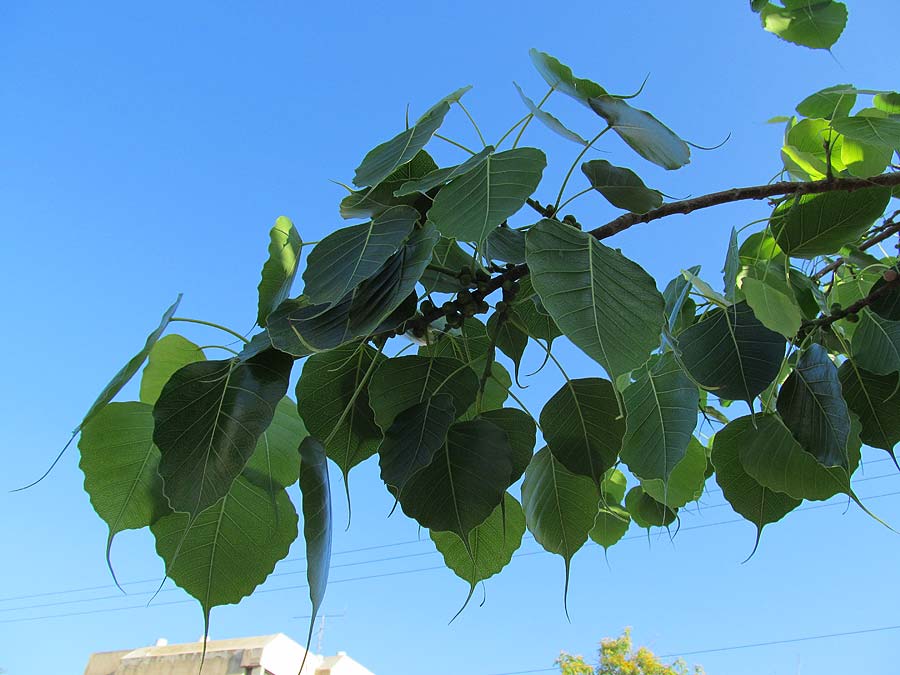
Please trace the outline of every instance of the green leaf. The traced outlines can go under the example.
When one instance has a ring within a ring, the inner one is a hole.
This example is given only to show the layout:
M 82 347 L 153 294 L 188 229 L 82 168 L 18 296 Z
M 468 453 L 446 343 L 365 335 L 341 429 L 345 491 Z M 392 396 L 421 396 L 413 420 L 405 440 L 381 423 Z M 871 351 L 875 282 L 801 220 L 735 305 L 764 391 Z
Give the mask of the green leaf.
M 153 439 L 161 453 L 159 472 L 164 481 L 164 491 L 173 509 L 195 517 L 225 495 L 252 455 L 260 437 L 272 421 L 278 403 L 286 392 L 293 359 L 282 352 L 270 350 L 243 362 L 237 359 L 196 362 L 183 367 L 168 380 L 153 410 L 155 425 Z
M 631 516 L 625 509 L 615 505 L 600 507 L 593 527 L 589 533 L 590 538 L 606 550 L 623 538 L 631 524 Z
M 662 205 L 663 197 L 661 193 L 646 186 L 639 176 L 629 169 L 615 166 L 605 160 L 591 160 L 582 164 L 581 168 L 593 188 L 599 192 L 614 206 L 635 213 L 645 213 Z
M 477 526 L 468 534 L 468 547 L 459 536 L 452 532 L 431 531 L 430 536 L 448 568 L 470 585 L 470 592 L 479 583 L 498 573 L 510 562 L 513 555 L 520 546 L 526 527 L 524 512 L 518 501 L 507 493 L 504 497 L 504 503 L 496 507 L 487 519 Z
M 732 228 L 723 269 L 723 278 L 726 300 L 734 302 L 737 288 L 737 279 L 740 268 L 740 260 L 738 242 L 738 234 L 736 229 Z
M 624 390 L 626 428 L 622 443 L 621 457 L 633 474 L 644 480 L 658 479 L 667 484 L 671 473 L 684 457 L 697 422 L 698 408 L 698 392 L 696 386 L 680 367 L 674 353 L 668 352 L 657 359 L 651 367 L 646 367 L 636 374 L 638 380 Z
M 627 485 L 627 480 L 624 474 L 617 469 L 613 468 L 606 472 L 600 485 L 602 501 L 608 504 L 621 504 L 625 496 Z
M 774 284 L 767 280 L 745 277 L 740 284 L 747 303 L 763 326 L 788 338 L 795 336 L 799 330 L 803 319 L 803 315 L 793 294 L 788 294 Z
M 886 281 L 881 275 L 871 288 L 871 292 L 880 294 L 869 305 L 870 310 L 881 318 L 891 321 L 900 321 L 900 286 L 896 281 L 890 282 Z M 892 284 L 892 288 L 886 291 L 880 290 L 889 283 Z M 896 265 L 893 269 L 895 273 L 899 271 Z
M 298 412 L 310 433 L 321 441 L 329 457 L 337 464 L 345 478 L 351 469 L 374 454 L 383 437 L 370 407 L 372 380 L 365 380 L 371 369 L 385 363 L 385 358 L 367 345 L 346 345 L 339 348 L 309 357 L 305 363 L 296 390 Z
M 398 499 L 405 514 L 415 520 L 422 526 L 432 530 L 453 532 L 465 541 L 472 530 L 485 521 L 502 501 L 513 471 L 510 446 L 503 430 L 485 419 L 453 423 L 448 433 L 446 441 L 435 455 L 431 463 L 410 477 L 402 491 L 390 490 Z
M 900 93 L 894 92 L 882 92 L 873 97 L 873 105 L 879 110 L 891 114 L 900 114 Z
M 889 117 L 879 117 L 867 115 L 857 115 L 835 120 L 832 125 L 835 130 L 847 137 L 871 146 L 886 148 L 900 152 L 900 119 Z
M 164 337 L 157 342 L 150 351 L 148 361 L 143 371 L 140 386 L 140 401 L 151 405 L 155 403 L 167 381 L 177 370 L 190 363 L 206 360 L 205 355 L 198 345 L 178 334 L 172 334 Z
M 841 35 L 846 25 L 848 13 L 844 3 L 825 0 L 814 2 L 807 0 L 788 0 L 783 8 L 768 2 L 761 10 L 761 20 L 764 28 L 785 41 L 815 49 L 830 49 Z
M 675 335 L 692 323 L 696 305 L 689 295 L 692 285 L 682 273 L 671 280 L 664 290 L 663 295 L 665 302 L 664 312 L 668 320 L 667 320 L 669 332 Z M 695 266 L 687 270 L 694 278 L 700 271 L 700 266 Z
M 795 367 L 782 386 L 778 395 L 776 407 L 782 419 L 800 445 L 824 466 L 849 466 L 847 447 L 850 431 L 850 417 L 848 407 L 842 396 L 837 368 L 831 360 L 826 349 L 820 345 L 813 343 L 803 351 Z
M 894 446 L 900 441 L 900 374 L 895 372 L 888 375 L 879 375 L 863 369 L 848 359 L 837 369 L 843 396 L 850 410 L 858 416 L 862 426 L 860 437 L 864 444 L 886 450 L 893 455 Z
M 648 112 L 632 107 L 620 98 L 608 96 L 596 96 L 589 100 L 590 107 L 607 122 L 632 149 L 647 160 L 669 170 L 678 169 L 690 162 L 690 147 L 670 129 Z
M 459 165 L 443 168 L 438 168 L 415 180 L 405 182 L 399 188 L 394 191 L 394 195 L 398 197 L 416 193 L 425 193 L 434 188 L 441 186 L 462 175 L 480 166 L 496 149 L 492 146 L 487 146 L 480 151 Z
M 557 118 L 548 112 L 538 107 L 524 92 L 518 84 L 514 82 L 514 85 L 520 97 L 532 115 L 551 130 L 563 137 L 580 145 L 584 146 L 588 146 L 588 141 L 575 132 L 569 129 Z
M 844 245 L 856 241 L 884 212 L 890 197 L 890 189 L 877 187 L 848 192 L 835 192 L 807 195 L 785 201 L 775 209 L 770 222 L 775 239 L 781 249 L 790 256 L 808 258 L 835 252 Z
M 478 419 L 486 420 L 503 430 L 506 435 L 511 451 L 510 457 L 513 469 L 509 482 L 510 486 L 520 479 L 533 456 L 536 439 L 536 425 L 531 416 L 520 410 L 509 408 L 497 408 L 490 410 L 485 410 L 478 415 Z
M 676 520 L 676 512 L 653 498 L 643 490 L 642 486 L 635 486 L 627 494 L 625 500 L 625 508 L 638 526 L 644 529 L 648 529 L 654 526 L 659 527 L 667 527 Z
M 303 243 L 299 234 L 289 218 L 281 216 L 276 221 L 269 234 L 268 258 L 262 267 L 261 278 L 258 288 L 258 308 L 257 323 L 261 326 L 265 326 L 266 318 L 276 307 L 290 295 L 291 288 L 298 266 Z
M 304 536 L 306 547 L 307 576 L 310 600 L 312 605 L 307 644 L 307 649 L 310 643 L 316 617 L 323 601 L 328 581 L 332 547 L 332 522 L 331 499 L 326 452 L 322 445 L 313 436 L 307 436 L 299 446 L 301 461 L 299 481 L 302 498 L 302 508 L 304 520 Z
M 433 250 L 432 263 L 455 271 L 468 270 L 483 270 L 482 265 L 474 260 L 473 256 L 467 253 L 457 244 L 455 240 L 444 237 L 440 237 Z M 464 288 L 458 276 L 453 276 L 431 269 L 427 269 L 423 272 L 420 282 L 428 292 L 447 293 L 456 293 Z
M 108 383 L 91 406 L 74 432 L 76 434 L 115 397 L 137 372 L 145 362 L 153 347 L 160 338 L 174 315 L 182 297 L 180 293 L 176 300 L 164 313 L 157 328 L 149 334 L 142 349 L 124 365 Z
M 490 232 L 486 240 L 485 257 L 489 259 L 517 264 L 524 263 L 526 254 L 525 233 L 520 230 L 501 225 Z
M 828 120 L 848 116 L 856 102 L 857 91 L 851 84 L 839 84 L 821 90 L 807 97 L 797 105 L 796 109 L 799 114 L 809 118 L 823 118 Z
M 418 180 L 438 168 L 432 157 L 425 150 L 420 150 L 411 161 L 399 167 L 375 187 L 354 191 L 342 199 L 340 206 L 340 214 L 344 219 L 357 218 L 376 217 L 393 206 L 402 205 L 414 206 L 421 197 L 420 193 L 414 193 L 401 197 L 395 197 L 394 192 L 410 181 Z
M 356 170 L 353 183 L 358 187 L 376 186 L 387 178 L 399 167 L 412 160 L 417 154 L 431 139 L 433 135 L 440 127 L 450 108 L 450 101 L 441 100 L 426 112 L 414 125 L 370 151 Z
M 589 108 L 589 99 L 598 96 L 606 95 L 606 90 L 598 84 L 589 80 L 575 77 L 570 68 L 548 54 L 531 48 L 529 55 L 535 67 L 547 83 L 553 89 L 573 98 Z
M 576 475 L 590 477 L 598 486 L 607 471 L 616 463 L 625 430 L 625 422 L 621 417 L 613 385 L 608 380 L 597 378 L 583 378 L 567 381 L 546 403 L 540 415 L 542 433 L 551 453 L 566 469 Z
M 533 148 L 518 148 L 490 155 L 478 167 L 456 179 L 439 191 L 428 214 L 428 218 L 444 236 L 475 243 L 480 246 L 491 231 L 520 209 L 539 184 L 546 161 L 545 153 Z
M 779 261 L 783 260 L 784 255 L 767 227 L 765 230 L 751 234 L 741 245 L 739 249 L 739 254 L 740 262 L 744 265 L 753 265 L 761 261 Z
M 841 160 L 850 174 L 856 177 L 869 177 L 878 175 L 884 172 L 891 160 L 893 152 L 890 148 L 869 145 L 848 137 L 844 137 L 841 147 Z
M 382 480 L 397 493 L 402 493 L 407 482 L 415 473 L 429 465 L 437 452 L 446 442 L 449 429 L 456 417 L 452 396 L 446 393 L 440 393 L 412 406 L 398 414 L 391 425 L 385 432 L 384 438 L 378 449 Z
M 769 489 L 760 484 L 744 469 L 740 454 L 746 436 L 753 433 L 752 425 L 741 422 L 737 424 L 730 423 L 715 435 L 712 449 L 711 460 L 715 468 L 716 481 L 722 490 L 724 496 L 735 512 L 754 524 L 757 529 L 756 545 L 758 545 L 763 528 L 768 524 L 775 523 L 801 504 L 802 500 L 793 498 L 786 494 Z
M 455 411 L 466 411 L 475 401 L 479 383 L 478 377 L 468 365 L 454 358 L 423 356 L 403 356 L 385 361 L 373 375 L 369 387 L 369 398 L 376 423 L 386 431 L 401 412 L 440 393 L 448 393 L 452 398 Z
M 790 127 L 786 135 L 785 144 L 781 151 L 785 167 L 797 180 L 820 180 L 828 175 L 830 162 L 832 173 L 838 173 L 845 168 L 841 162 L 843 137 L 835 132 L 827 120 L 819 119 L 804 119 Z M 826 143 L 830 150 L 826 152 Z
M 260 438 L 254 451 L 244 469 L 244 475 L 268 488 L 274 499 L 278 488 L 287 488 L 298 481 L 300 460 L 297 449 L 302 440 L 310 435 L 297 411 L 297 406 L 290 398 L 284 397 L 277 404 L 275 414 L 270 425 Z
M 509 320 L 500 320 L 496 311 L 489 319 L 487 325 L 488 334 L 495 340 L 496 347 L 514 362 L 516 379 L 518 378 L 520 364 L 528 343 L 528 335 Z
M 710 311 L 704 319 L 682 332 L 677 338 L 682 361 L 688 372 L 701 387 L 712 392 L 721 399 L 751 401 L 774 381 L 780 369 L 786 342 L 783 336 L 768 329 L 757 319 L 748 305 L 743 302 L 724 309 L 720 308 Z
M 160 454 L 153 442 L 153 419 L 151 405 L 137 402 L 109 403 L 83 427 L 78 446 L 81 454 L 79 466 L 84 474 L 84 488 L 96 513 L 108 524 L 107 561 L 114 536 L 124 530 L 141 528 L 149 525 L 170 511 L 162 490 L 162 481 L 158 473 Z
M 548 349 L 557 337 L 561 336 L 562 332 L 547 312 L 537 295 L 530 297 L 523 297 L 522 288 L 510 311 L 509 320 L 529 335 L 531 338 L 544 341 Z M 522 281 L 528 280 L 528 276 Z
M 660 332 L 664 322 L 664 299 L 657 289 L 653 278 L 638 265 L 615 250 L 607 247 L 586 233 L 546 218 L 530 229 L 526 237 L 527 257 L 532 282 L 548 312 L 571 341 L 604 367 L 613 378 L 642 365 L 660 342 Z
M 508 397 L 512 384 L 512 379 L 507 370 L 499 363 L 492 361 L 490 365 L 490 373 L 480 398 L 462 415 L 461 419 L 475 419 L 483 411 L 501 409 Z M 485 358 L 469 365 L 479 377 L 483 374 L 486 363 Z
M 642 489 L 655 500 L 673 509 L 681 508 L 690 502 L 698 500 L 702 495 L 705 485 L 707 465 L 707 450 L 693 435 L 688 444 L 684 455 L 671 471 L 667 481 L 660 479 L 641 480 Z
M 893 321 L 882 318 L 866 307 L 859 314 L 860 319 L 854 332 L 851 343 L 851 353 L 854 360 L 860 367 L 878 375 L 887 375 L 900 371 L 900 321 Z
M 336 302 L 352 291 L 364 281 L 374 276 L 398 250 L 411 234 L 419 218 L 419 212 L 409 206 L 397 206 L 389 209 L 370 222 L 339 229 L 321 240 L 310 252 L 304 274 L 304 294 L 312 304 L 328 304 Z
M 697 293 L 708 300 L 713 304 L 721 306 L 725 306 L 729 303 L 724 296 L 713 289 L 710 285 L 688 270 L 682 270 L 682 274 L 691 285 Z
M 277 562 L 285 557 L 297 535 L 297 515 L 285 490 L 279 491 L 275 503 L 270 499 L 265 490 L 240 476 L 233 483 L 224 497 L 192 519 L 188 513 L 172 513 L 150 525 L 156 542 L 156 551 L 165 563 L 165 574 L 200 603 L 204 614 L 205 628 L 204 635 L 208 634 L 210 612 L 213 607 L 236 603 L 253 592 L 272 572 Z
M 796 499 L 825 500 L 839 493 L 851 495 L 850 476 L 859 463 L 859 422 L 855 422 L 855 433 L 851 432 L 851 442 L 848 448 L 851 472 L 842 467 L 825 467 L 801 447 L 778 417 L 774 415 L 756 415 L 755 420 L 749 416 L 735 419 L 718 434 L 724 433 L 731 427 L 732 440 L 739 448 L 741 465 L 752 478 L 765 487 L 788 495 Z
M 522 502 L 527 526 L 537 541 L 545 550 L 563 557 L 566 571 L 565 588 L 567 594 L 570 563 L 573 556 L 586 542 L 597 514 L 600 496 L 597 486 L 590 478 L 573 474 L 554 458 L 546 446 L 535 455 L 525 472 L 525 479 L 522 485 Z

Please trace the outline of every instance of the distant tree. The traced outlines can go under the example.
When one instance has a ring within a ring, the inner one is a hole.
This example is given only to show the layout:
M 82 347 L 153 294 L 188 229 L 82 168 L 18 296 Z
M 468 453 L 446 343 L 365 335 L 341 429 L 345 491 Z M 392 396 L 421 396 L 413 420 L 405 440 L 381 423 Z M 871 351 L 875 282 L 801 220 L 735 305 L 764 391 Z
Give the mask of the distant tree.
M 599 653 L 600 661 L 596 668 L 587 664 L 582 656 L 574 656 L 562 651 L 557 661 L 561 675 L 704 675 L 702 666 L 695 666 L 692 670 L 681 658 L 669 665 L 665 664 L 646 647 L 633 648 L 630 628 L 626 628 L 623 634 L 617 638 L 605 638 L 601 640 Z

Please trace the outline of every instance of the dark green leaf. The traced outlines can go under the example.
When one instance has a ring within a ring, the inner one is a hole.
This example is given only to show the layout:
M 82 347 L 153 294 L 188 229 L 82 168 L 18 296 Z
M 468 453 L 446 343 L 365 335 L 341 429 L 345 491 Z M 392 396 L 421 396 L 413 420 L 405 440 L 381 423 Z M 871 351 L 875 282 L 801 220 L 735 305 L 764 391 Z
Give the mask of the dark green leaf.
M 441 237 L 433 248 L 432 263 L 454 271 L 469 270 L 483 270 L 482 265 L 474 260 L 473 256 L 467 253 L 452 239 Z M 427 268 L 423 273 L 420 282 L 428 292 L 449 293 L 456 293 L 464 288 L 458 276 L 454 276 Z
M 525 235 L 523 231 L 500 225 L 489 233 L 484 254 L 489 259 L 517 264 L 524 263 L 526 254 L 525 241 Z
M 492 146 L 487 146 L 461 164 L 449 167 L 436 169 L 418 179 L 406 182 L 393 192 L 396 197 L 417 193 L 425 193 L 434 188 L 441 186 L 462 175 L 480 166 L 496 149 Z
M 307 643 L 308 649 L 316 617 L 323 601 L 327 585 L 330 565 L 332 545 L 332 524 L 331 499 L 326 453 L 322 445 L 313 436 L 307 436 L 299 446 L 301 461 L 299 481 L 302 498 L 302 508 L 304 520 L 304 535 L 306 546 L 307 577 L 312 608 Z
M 849 466 L 847 447 L 850 430 L 850 419 L 848 407 L 842 396 L 837 368 L 831 360 L 826 349 L 818 344 L 811 344 L 801 355 L 795 367 L 780 389 L 776 407 L 783 421 L 800 445 L 824 466 Z
M 521 360 L 528 343 L 528 335 L 509 320 L 500 320 L 496 311 L 489 319 L 487 325 L 487 332 L 495 342 L 497 348 L 513 361 L 515 366 L 515 373 L 517 380 Z
M 671 473 L 684 457 L 697 421 L 698 411 L 698 392 L 696 386 L 680 367 L 674 353 L 668 352 L 657 359 L 653 365 L 635 373 L 637 380 L 625 389 L 624 396 L 626 429 L 622 442 L 621 457 L 633 474 L 644 480 L 657 479 L 667 483 Z
M 164 337 L 157 342 L 150 351 L 148 360 L 142 374 L 139 397 L 142 402 L 152 405 L 156 402 L 165 384 L 174 373 L 184 366 L 194 362 L 206 360 L 204 353 L 196 344 L 177 334 L 172 334 Z
M 877 187 L 848 192 L 833 192 L 821 194 L 804 195 L 797 199 L 790 199 L 775 208 L 771 220 L 771 227 L 776 241 L 781 249 L 790 256 L 810 258 L 835 252 L 844 245 L 856 241 L 884 212 L 890 197 L 890 189 Z
M 684 322 L 683 317 L 685 307 L 689 308 L 696 305 L 688 295 L 692 286 L 683 274 L 679 275 L 670 281 L 663 293 L 665 303 L 664 312 L 668 320 L 668 329 L 673 335 L 677 335 L 681 330 L 692 322 Z M 700 266 L 694 266 L 687 271 L 692 275 L 697 276 L 701 270 Z M 690 311 L 691 319 L 693 318 L 693 311 Z
M 577 133 L 567 128 L 561 121 L 551 114 L 537 106 L 514 81 L 514 85 L 520 97 L 532 115 L 550 129 L 559 135 L 582 146 L 587 146 L 588 142 Z
M 352 192 L 340 202 L 340 214 L 344 219 L 357 218 L 376 217 L 391 207 L 399 205 L 414 205 L 422 197 L 418 192 L 402 197 L 396 197 L 393 193 L 406 183 L 419 179 L 438 168 L 432 157 L 425 150 L 420 150 L 410 162 L 399 167 L 374 188 L 367 188 Z
M 542 433 L 551 453 L 566 469 L 576 475 L 589 477 L 599 485 L 606 471 L 616 463 L 625 430 L 625 421 L 621 416 L 612 383 L 607 380 L 598 378 L 569 379 L 547 402 L 540 415 Z
M 846 360 L 838 370 L 843 396 L 850 410 L 859 416 L 862 427 L 860 436 L 863 443 L 886 450 L 893 455 L 893 448 L 900 440 L 900 375 L 895 372 L 888 375 L 878 375 L 860 368 L 851 360 Z
M 789 42 L 815 49 L 830 49 L 840 36 L 846 24 L 848 15 L 846 7 L 843 3 L 824 0 L 813 2 L 806 0 L 788 0 L 783 8 L 768 2 L 761 10 L 761 21 L 766 30 Z
M 780 369 L 786 343 L 784 337 L 766 328 L 755 316 L 746 302 L 723 309 L 719 308 L 712 311 L 701 321 L 682 332 L 677 339 L 683 363 L 695 381 L 721 399 L 751 401 L 774 381 Z
M 293 359 L 280 351 L 270 350 L 243 362 L 236 359 L 196 362 L 179 369 L 167 383 L 153 409 L 155 424 L 153 439 L 161 453 L 159 472 L 164 481 L 164 490 L 173 510 L 189 513 L 193 518 L 224 496 L 251 456 L 262 434 L 272 421 L 278 403 L 286 392 Z
M 737 288 L 737 279 L 740 268 L 740 261 L 737 230 L 732 228 L 723 269 L 723 279 L 726 299 L 731 302 L 734 302 Z
M 518 148 L 490 155 L 476 168 L 455 180 L 439 191 L 428 214 L 428 218 L 444 236 L 475 243 L 481 245 L 491 231 L 520 209 L 539 184 L 546 161 L 545 153 L 533 148 Z
M 871 289 L 871 293 L 879 293 L 879 297 L 875 298 L 869 305 L 869 309 L 881 318 L 891 321 L 900 321 L 900 285 L 896 281 L 888 282 L 882 277 L 875 282 Z M 880 290 L 890 282 L 893 287 L 885 291 Z M 898 271 L 895 266 L 894 272 Z
M 534 451 L 536 439 L 536 426 L 534 420 L 526 413 L 520 410 L 509 408 L 498 408 L 484 411 L 478 415 L 478 419 L 486 420 L 494 424 L 505 432 L 511 451 L 510 457 L 513 469 L 509 482 L 511 486 L 521 477 L 532 458 Z
M 823 89 L 807 97 L 797 105 L 796 109 L 799 114 L 809 118 L 819 118 L 830 119 L 848 116 L 856 101 L 857 91 L 851 84 L 841 84 Z
M 544 79 L 553 89 L 571 97 L 589 108 L 588 100 L 593 97 L 605 95 L 607 93 L 604 88 L 590 80 L 574 77 L 571 69 L 550 55 L 532 48 L 528 53 L 535 67 Z
M 268 314 L 289 296 L 298 265 L 303 244 L 299 234 L 289 218 L 281 216 L 276 221 L 269 234 L 268 258 L 262 267 L 261 278 L 258 288 L 258 310 L 257 323 L 264 327 Z
M 676 520 L 676 512 L 658 501 L 645 492 L 641 486 L 635 486 L 626 494 L 625 505 L 627 511 L 639 527 L 646 529 L 654 526 L 659 527 L 667 527 Z
M 664 299 L 657 289 L 653 278 L 638 265 L 615 250 L 607 247 L 586 233 L 546 218 L 530 229 L 526 237 L 528 263 L 532 282 L 548 312 L 572 342 L 599 363 L 614 377 L 641 366 L 660 342 L 660 334 L 664 321 Z
M 866 307 L 859 314 L 860 319 L 853 334 L 851 344 L 851 350 L 854 361 L 862 368 L 879 375 L 888 375 L 895 372 L 900 371 L 900 321 L 892 321 L 882 318 Z
M 639 176 L 629 169 L 615 166 L 605 160 L 592 160 L 582 164 L 581 169 L 590 182 L 592 187 L 603 195 L 613 206 L 635 213 L 645 213 L 662 205 L 663 197 L 660 192 L 647 188 Z
M 620 98 L 609 96 L 596 96 L 589 100 L 590 107 L 607 122 L 632 149 L 647 160 L 669 170 L 680 168 L 690 162 L 690 147 L 670 129 L 648 112 L 632 107 Z

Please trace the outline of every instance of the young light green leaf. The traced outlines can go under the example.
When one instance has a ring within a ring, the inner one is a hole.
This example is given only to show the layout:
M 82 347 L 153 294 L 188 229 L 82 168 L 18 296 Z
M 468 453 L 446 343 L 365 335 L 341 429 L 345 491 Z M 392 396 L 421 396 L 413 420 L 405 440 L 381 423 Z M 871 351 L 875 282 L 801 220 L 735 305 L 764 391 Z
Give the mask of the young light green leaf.
M 631 523 L 631 515 L 619 505 L 609 505 L 600 507 L 592 529 L 589 533 L 590 539 L 607 550 L 623 538 L 629 528 Z
M 747 303 L 763 326 L 780 334 L 787 338 L 793 338 L 799 330 L 803 319 L 803 315 L 793 294 L 787 294 L 773 284 L 765 280 L 748 277 L 741 279 L 741 288 Z
M 763 6 L 760 13 L 762 24 L 765 30 L 774 34 L 786 41 L 813 49 L 830 49 L 841 35 L 846 25 L 848 14 L 845 3 L 826 0 L 814 2 L 807 0 L 786 0 L 784 8 L 770 2 Z
M 697 500 L 702 496 L 706 479 L 706 472 L 708 464 L 706 448 L 696 438 L 692 436 L 688 444 L 684 455 L 671 471 L 667 481 L 660 479 L 641 480 L 641 485 L 644 491 L 654 499 L 672 509 L 680 508 L 693 501 Z
M 839 84 L 821 90 L 809 96 L 799 103 L 796 108 L 797 112 L 807 118 L 820 118 L 829 120 L 849 115 L 856 101 L 857 91 L 851 84 Z
M 533 148 L 518 148 L 490 155 L 475 169 L 459 177 L 439 191 L 428 214 L 428 218 L 444 236 L 481 245 L 491 231 L 520 209 L 539 184 L 546 161 L 545 153 Z
M 589 99 L 607 94 L 606 90 L 598 84 L 589 80 L 575 77 L 571 69 L 552 56 L 536 49 L 530 49 L 529 54 L 535 67 L 550 87 L 564 94 L 589 107 Z
M 850 431 L 850 416 L 847 404 L 843 398 L 837 368 L 831 360 L 826 349 L 819 344 L 813 343 L 803 351 L 795 367 L 783 384 L 778 395 L 776 407 L 783 421 L 800 445 L 825 467 L 840 466 L 847 469 L 849 465 L 847 447 Z
M 299 445 L 309 434 L 297 411 L 297 406 L 290 398 L 284 397 L 277 404 L 276 411 L 271 423 L 261 437 L 243 472 L 244 476 L 269 489 L 273 499 L 278 488 L 287 488 L 298 481 L 300 459 L 297 450 Z
M 153 409 L 155 425 L 153 439 L 161 454 L 159 472 L 164 481 L 164 491 L 173 509 L 195 517 L 225 495 L 253 453 L 262 434 L 272 421 L 278 403 L 286 392 L 293 359 L 282 352 L 270 350 L 243 362 L 237 359 L 196 362 L 183 367 L 169 379 Z
M 528 97 L 517 83 L 513 82 L 514 85 L 520 97 L 532 115 L 551 130 L 563 137 L 580 145 L 584 146 L 588 146 L 588 141 L 575 132 L 567 128 L 559 119 L 536 105 L 533 100 Z
M 590 477 L 598 486 L 610 468 L 616 463 L 625 430 L 625 422 L 621 417 L 613 385 L 607 380 L 599 378 L 584 378 L 566 381 L 558 391 L 547 401 L 540 415 L 542 433 L 551 453 L 569 471 L 576 475 Z
M 724 296 L 714 290 L 711 286 L 689 270 L 682 270 L 682 275 L 700 295 L 713 303 L 722 307 L 727 306 L 728 302 Z
M 281 216 L 276 221 L 269 234 L 268 258 L 262 267 L 261 278 L 258 288 L 258 309 L 257 324 L 264 327 L 268 314 L 290 295 L 291 288 L 297 269 L 303 244 L 299 234 L 289 218 Z
M 172 334 L 163 337 L 154 345 L 149 354 L 147 364 L 144 368 L 141 378 L 139 400 L 152 406 L 158 398 L 165 384 L 176 371 L 190 363 L 206 360 L 204 353 L 196 344 L 177 334 Z
M 660 192 L 647 188 L 639 176 L 629 169 L 615 166 L 605 160 L 591 160 L 582 164 L 581 168 L 593 188 L 599 192 L 614 206 L 635 213 L 645 213 L 662 205 L 663 197 Z
M 632 107 L 620 98 L 609 96 L 597 96 L 589 99 L 589 106 L 607 122 L 626 143 L 641 156 L 651 162 L 669 170 L 678 169 L 690 162 L 690 147 L 670 129 L 648 112 Z
M 657 289 L 653 278 L 638 265 L 615 250 L 607 247 L 586 233 L 555 221 L 544 219 L 530 229 L 526 235 L 527 257 L 532 282 L 548 312 L 571 341 L 604 367 L 613 378 L 642 365 L 660 342 L 660 334 L 664 321 L 664 299 Z
M 832 125 L 835 130 L 847 137 L 868 145 L 900 152 L 900 120 L 892 117 L 879 117 L 872 115 L 856 115 L 835 120 Z
M 894 92 L 882 92 L 874 96 L 873 100 L 873 104 L 877 110 L 891 114 L 900 114 L 900 93 Z
M 671 473 L 684 457 L 697 422 L 698 410 L 698 394 L 697 387 L 681 368 L 673 352 L 666 352 L 657 359 L 653 365 L 635 373 L 637 380 L 624 390 L 624 395 L 626 429 L 622 442 L 621 457 L 632 473 L 644 480 L 657 479 L 667 483 Z

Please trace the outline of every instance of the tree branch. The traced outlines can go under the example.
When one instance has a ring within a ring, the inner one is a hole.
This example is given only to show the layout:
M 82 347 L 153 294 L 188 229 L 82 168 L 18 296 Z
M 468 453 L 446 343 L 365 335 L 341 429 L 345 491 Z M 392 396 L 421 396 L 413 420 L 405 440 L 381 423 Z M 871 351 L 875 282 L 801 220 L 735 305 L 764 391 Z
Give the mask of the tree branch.
M 900 276 L 894 268 L 884 274 L 885 283 L 879 288 L 872 291 L 866 296 L 848 306 L 830 314 L 816 319 L 804 321 L 797 336 L 804 337 L 814 328 L 826 328 L 837 321 L 852 315 L 856 315 L 866 307 L 870 306 L 873 302 L 897 289 L 900 289 Z
M 900 223 L 894 222 L 900 213 L 898 210 L 890 217 L 874 236 L 860 244 L 859 250 L 866 250 L 889 238 L 894 234 L 900 232 Z M 816 281 L 831 272 L 836 270 L 844 264 L 845 259 L 840 257 L 812 275 L 811 278 Z

